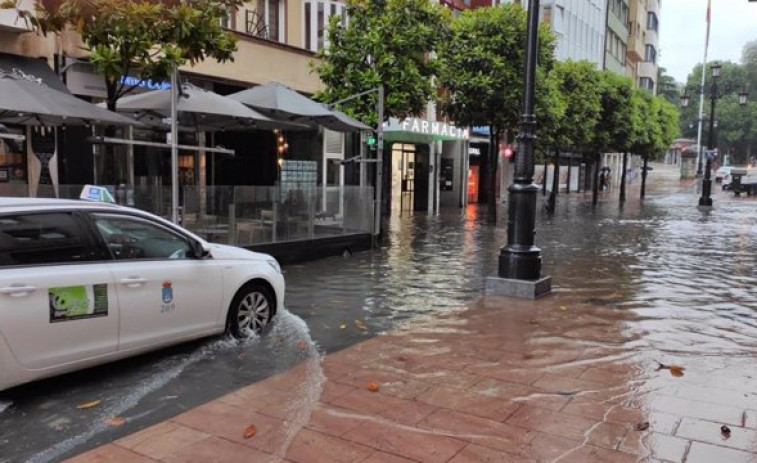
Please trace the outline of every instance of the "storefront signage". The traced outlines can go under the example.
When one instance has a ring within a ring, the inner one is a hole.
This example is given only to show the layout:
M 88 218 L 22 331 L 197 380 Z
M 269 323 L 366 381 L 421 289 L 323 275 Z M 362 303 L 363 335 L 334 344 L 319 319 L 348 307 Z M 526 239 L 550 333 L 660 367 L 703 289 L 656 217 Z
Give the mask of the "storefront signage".
M 471 146 L 468 150 L 469 155 L 477 155 L 475 156 L 481 155 L 481 153 L 480 148 Z
M 152 90 L 166 90 L 171 88 L 171 84 L 168 82 L 154 82 L 150 79 L 144 80 L 140 80 L 139 78 L 131 76 L 121 76 L 121 83 L 130 86 L 135 86 L 141 88 Z
M 435 135 L 445 137 L 450 137 L 460 139 L 469 139 L 469 133 L 467 129 L 463 129 L 443 122 L 423 120 L 418 118 L 407 118 L 400 123 L 402 130 L 427 135 Z
M 66 71 L 66 84 L 71 93 L 81 96 L 87 96 L 101 98 L 107 98 L 107 90 L 103 76 L 95 72 L 91 64 L 84 62 L 74 64 L 71 68 Z M 154 82 L 150 80 L 142 81 L 137 77 L 129 76 L 123 76 L 120 81 L 127 86 L 136 86 L 135 93 L 143 92 L 151 90 L 161 90 L 170 89 L 170 82 Z

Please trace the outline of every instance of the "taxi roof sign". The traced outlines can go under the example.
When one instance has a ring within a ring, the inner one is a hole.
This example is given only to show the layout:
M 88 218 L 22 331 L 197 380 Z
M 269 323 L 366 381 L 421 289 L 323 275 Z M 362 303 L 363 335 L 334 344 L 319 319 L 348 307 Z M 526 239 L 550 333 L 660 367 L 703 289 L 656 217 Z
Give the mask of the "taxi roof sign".
M 83 188 L 79 198 L 83 200 L 89 201 L 110 203 L 115 204 L 115 199 L 111 194 L 105 187 L 93 185 L 85 185 Z

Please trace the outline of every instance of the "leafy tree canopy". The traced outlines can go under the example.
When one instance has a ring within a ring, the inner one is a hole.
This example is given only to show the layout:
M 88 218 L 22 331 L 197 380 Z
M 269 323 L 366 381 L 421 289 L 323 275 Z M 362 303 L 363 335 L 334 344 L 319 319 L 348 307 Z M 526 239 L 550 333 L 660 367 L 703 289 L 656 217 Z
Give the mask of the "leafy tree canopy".
M 519 4 L 506 4 L 496 7 L 465 11 L 453 21 L 449 40 L 443 42 L 439 54 L 443 58 L 439 76 L 440 85 L 448 91 L 443 101 L 443 110 L 459 125 L 490 125 L 495 132 L 516 128 L 521 116 L 523 83 L 525 68 L 526 13 Z M 537 85 L 537 99 L 550 98 L 549 86 L 543 85 L 548 71 L 553 66 L 555 39 L 548 27 L 541 25 L 539 32 L 539 47 Z
M 551 79 L 555 82 L 557 92 L 564 102 L 564 110 L 562 116 L 547 124 L 540 125 L 539 138 L 545 141 L 555 148 L 579 151 L 587 148 L 592 144 L 594 129 L 601 117 L 601 74 L 596 68 L 594 64 L 587 61 L 566 61 L 556 63 L 550 74 Z
M 423 113 L 429 101 L 436 98 L 436 90 L 432 79 L 438 69 L 438 60 L 434 52 L 447 35 L 450 16 L 449 10 L 428 0 L 347 0 L 345 10 L 348 21 L 344 24 L 339 17 L 331 16 L 328 28 L 328 46 L 317 53 L 318 61 L 312 65 L 324 84 L 324 89 L 316 94 L 317 99 L 327 102 L 335 102 L 363 92 L 377 88 L 382 83 L 385 87 L 385 116 L 402 118 Z M 376 94 L 371 94 L 345 103 L 341 108 L 353 116 L 369 124 L 377 124 L 377 117 L 375 108 Z
M 594 131 L 593 147 L 596 152 L 607 152 L 611 151 L 622 152 L 629 151 L 641 130 L 641 122 L 640 106 L 633 82 L 628 78 L 604 69 L 601 73 L 600 85 L 601 97 L 601 115 Z
M 6 0 L 0 5 L 4 8 L 16 8 L 20 17 L 42 34 L 57 33 L 70 27 L 80 34 L 96 70 L 104 76 L 108 93 L 108 107 L 115 109 L 117 100 L 135 88 L 122 82 L 122 76 L 133 75 L 142 80 L 162 81 L 168 79 L 173 65 L 198 62 L 210 57 L 222 62 L 233 59 L 233 55 L 236 50 L 236 41 L 233 35 L 221 26 L 221 19 L 227 18 L 232 9 L 243 4 L 243 0 L 35 0 L 33 11 L 22 9 L 17 0 Z

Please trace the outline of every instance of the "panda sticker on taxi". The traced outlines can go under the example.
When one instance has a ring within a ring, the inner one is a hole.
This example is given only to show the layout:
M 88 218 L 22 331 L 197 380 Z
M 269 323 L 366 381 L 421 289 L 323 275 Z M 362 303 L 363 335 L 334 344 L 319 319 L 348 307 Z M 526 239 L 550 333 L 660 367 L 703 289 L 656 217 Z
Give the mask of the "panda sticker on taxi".
M 51 323 L 96 317 L 107 316 L 108 312 L 107 284 L 95 284 L 95 285 L 49 288 L 49 298 L 50 320 Z

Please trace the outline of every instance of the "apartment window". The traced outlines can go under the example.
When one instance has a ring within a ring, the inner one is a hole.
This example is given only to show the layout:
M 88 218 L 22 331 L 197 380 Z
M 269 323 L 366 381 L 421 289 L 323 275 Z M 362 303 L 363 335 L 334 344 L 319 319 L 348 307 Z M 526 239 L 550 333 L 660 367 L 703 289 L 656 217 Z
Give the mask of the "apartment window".
M 236 8 L 230 8 L 227 12 L 227 17 L 220 19 L 220 26 L 227 29 L 236 30 Z
M 246 32 L 252 35 L 276 41 L 284 41 L 284 0 L 257 0 L 255 10 L 247 9 L 245 17 L 246 21 Z
M 330 16 L 338 16 L 342 17 L 342 23 L 346 25 L 346 20 L 343 15 L 344 4 L 340 2 L 327 0 L 304 0 L 304 25 L 303 29 L 305 38 L 304 42 L 305 48 L 312 51 L 316 51 L 328 46 L 327 35 L 328 24 Z
M 639 83 L 640 87 L 648 90 L 653 91 L 654 89 L 654 82 L 652 78 L 646 77 L 642 77 L 639 79 Z
M 648 12 L 647 17 L 647 30 L 652 30 L 657 31 L 659 26 L 658 19 L 655 13 L 653 12 Z
M 653 63 L 656 63 L 656 51 L 653 45 L 647 44 L 645 47 L 645 61 Z

